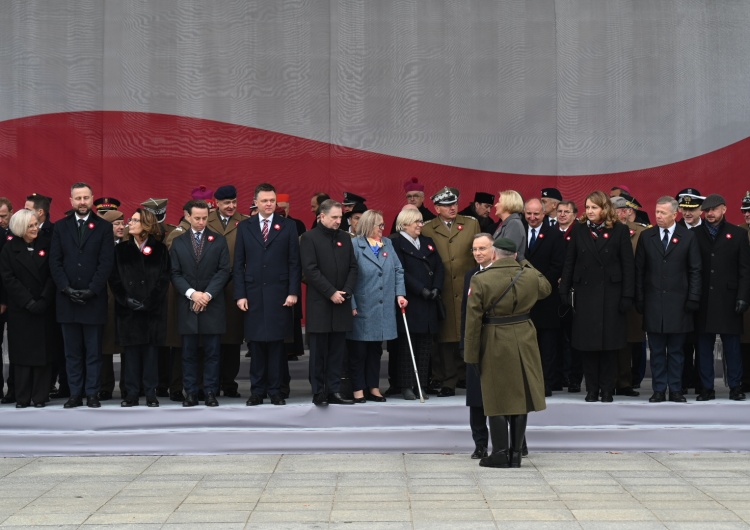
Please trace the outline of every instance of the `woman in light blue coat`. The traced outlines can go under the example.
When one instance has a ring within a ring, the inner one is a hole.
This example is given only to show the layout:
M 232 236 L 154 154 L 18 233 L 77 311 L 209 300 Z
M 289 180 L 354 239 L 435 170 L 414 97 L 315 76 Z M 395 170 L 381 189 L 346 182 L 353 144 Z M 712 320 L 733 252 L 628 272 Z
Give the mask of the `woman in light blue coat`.
M 397 311 L 406 307 L 405 289 L 403 269 L 390 240 L 382 237 L 384 228 L 382 212 L 375 210 L 369 210 L 362 215 L 356 230 L 357 237 L 353 239 L 354 254 L 358 264 L 358 276 L 352 299 L 353 316 L 353 330 L 347 333 L 347 339 L 352 340 L 349 355 L 350 374 L 355 404 L 368 401 L 386 402 L 379 389 L 380 369 L 380 358 L 382 354 L 382 341 L 397 338 Z

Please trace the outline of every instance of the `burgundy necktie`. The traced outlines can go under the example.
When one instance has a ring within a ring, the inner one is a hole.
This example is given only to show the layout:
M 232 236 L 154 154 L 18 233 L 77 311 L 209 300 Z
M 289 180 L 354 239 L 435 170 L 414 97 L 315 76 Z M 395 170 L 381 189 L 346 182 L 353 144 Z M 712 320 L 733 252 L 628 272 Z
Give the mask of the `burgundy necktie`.
M 264 219 L 263 221 L 262 234 L 264 242 L 267 242 L 269 230 L 268 225 L 269 221 L 268 219 Z

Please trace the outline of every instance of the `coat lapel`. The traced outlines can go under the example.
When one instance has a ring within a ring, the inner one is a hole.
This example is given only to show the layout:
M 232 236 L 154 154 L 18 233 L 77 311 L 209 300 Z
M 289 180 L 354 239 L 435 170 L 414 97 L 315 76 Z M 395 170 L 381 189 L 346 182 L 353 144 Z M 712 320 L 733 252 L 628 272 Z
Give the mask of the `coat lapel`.
M 269 232 L 267 241 L 265 242 L 266 246 L 270 245 L 270 244 L 278 235 L 284 225 L 284 220 L 280 216 L 274 215 L 273 220 L 269 225 Z
M 27 251 L 26 242 L 21 238 L 15 238 L 10 242 L 13 246 L 12 249 L 16 254 L 18 262 L 33 275 L 36 279 L 40 280 L 41 278 L 39 274 L 39 266 L 36 262 L 38 257 L 41 261 L 45 258 L 38 256 L 39 249 L 35 249 L 31 252 Z
M 265 243 L 263 239 L 260 226 L 261 224 L 258 218 L 258 216 L 250 217 L 249 223 L 250 233 L 261 246 L 265 247 Z M 269 225 L 269 235 L 272 228 Z
M 362 250 L 362 253 L 365 258 L 371 261 L 375 264 L 380 268 L 382 268 L 382 264 L 385 259 L 382 255 L 383 250 L 385 247 L 381 248 L 378 256 L 376 257 L 369 245 L 367 239 L 363 237 L 356 237 L 357 245 L 359 245 Z

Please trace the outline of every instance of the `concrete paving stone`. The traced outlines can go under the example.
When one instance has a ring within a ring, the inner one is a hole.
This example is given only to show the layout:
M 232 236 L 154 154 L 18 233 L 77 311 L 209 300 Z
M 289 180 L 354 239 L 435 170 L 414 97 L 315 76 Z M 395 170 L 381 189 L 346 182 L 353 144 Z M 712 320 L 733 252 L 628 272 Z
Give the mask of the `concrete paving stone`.
M 352 492 L 363 494 L 394 493 L 399 493 L 405 495 L 410 491 L 404 484 L 396 484 L 388 486 L 386 484 L 385 486 L 374 484 L 368 482 L 357 485 L 352 484 L 344 487 L 339 486 L 334 491 L 336 495 Z
M 719 499 L 712 501 L 725 508 L 736 511 L 737 510 L 750 510 L 750 501 L 746 500 L 732 500 Z
M 559 496 L 554 493 L 542 493 L 524 492 L 520 493 L 514 492 L 509 492 L 485 491 L 484 496 L 488 501 L 490 500 L 521 501 L 555 501 L 560 500 Z
M 619 470 L 611 470 L 607 472 L 611 476 L 616 479 L 625 478 L 672 478 L 679 475 L 665 468 L 657 470 L 635 470 L 631 469 Z
M 49 528 L 54 528 L 54 530 L 77 530 L 82 527 L 77 524 L 72 525 L 59 525 L 49 526 Z M 30 526 L 26 525 L 12 525 L 2 524 L 2 530 L 29 530 Z M 0 522 L 2 522 L 2 518 L 0 518 Z M 111 527 L 109 530 L 113 530 Z
M 399 501 L 408 500 L 414 496 L 404 492 L 382 493 L 362 493 L 355 491 L 344 491 L 338 490 L 334 497 L 335 502 L 358 502 L 362 501 L 367 502 L 378 502 Z
M 715 522 L 711 523 L 701 522 L 680 522 L 662 521 L 668 530 L 747 530 L 747 523 L 741 522 Z
M 580 521 L 642 521 L 655 520 L 655 516 L 649 510 L 635 508 L 631 509 L 587 509 L 571 510 L 576 519 Z
M 727 501 L 746 501 L 750 500 L 750 493 L 747 489 L 743 491 L 729 492 L 706 492 L 707 496 L 716 500 L 720 502 Z
M 372 521 L 377 522 L 391 522 L 395 521 L 406 522 L 412 521 L 412 513 L 408 509 L 400 510 L 394 510 L 386 512 L 375 510 L 339 510 L 335 508 L 330 513 L 330 521 L 340 523 L 352 522 L 363 523 L 368 523 Z
M 331 507 L 335 511 L 357 511 L 366 510 L 387 512 L 393 510 L 408 510 L 413 507 L 407 499 L 399 501 L 375 501 L 371 502 L 363 501 L 335 500 Z
M 366 454 L 337 454 L 335 455 L 283 455 L 276 468 L 276 472 L 287 473 L 355 472 L 362 473 L 364 469 L 368 472 L 387 472 L 396 473 L 405 471 L 403 457 L 399 454 L 382 454 L 378 455 Z
M 255 503 L 259 500 L 262 493 L 260 491 L 254 494 L 247 494 L 239 495 L 229 494 L 225 495 L 221 494 L 215 494 L 212 492 L 208 492 L 205 494 L 196 494 L 192 493 L 184 499 L 183 503 L 188 504 L 199 504 L 222 503 Z
M 112 524 L 106 524 L 94 523 L 90 524 L 84 523 L 80 528 L 87 530 L 159 530 L 162 528 L 162 524 L 158 523 L 134 523 Z
M 111 503 L 117 503 L 129 505 L 139 505 L 157 504 L 174 502 L 181 503 L 185 499 L 188 494 L 187 492 L 178 494 L 172 493 L 160 493 L 154 496 L 148 496 L 135 494 L 129 493 L 122 493 L 113 497 L 106 502 Z
M 678 476 L 672 476 L 670 477 L 621 477 L 614 479 L 616 482 L 624 486 L 646 486 L 650 487 L 663 486 L 667 487 L 674 486 L 690 486 L 694 484 Z
M 677 509 L 652 509 L 651 511 L 659 520 L 666 521 L 688 521 L 692 522 L 703 521 L 707 522 L 718 521 L 741 521 L 742 519 L 735 513 L 729 510 L 699 510 Z
M 672 492 L 641 492 L 636 489 L 629 492 L 633 497 L 641 501 L 656 500 L 674 500 L 679 501 L 689 499 L 699 501 L 708 501 L 713 499 L 709 496 L 699 491 L 690 493 Z
M 540 507 L 537 509 L 528 508 L 522 509 L 509 508 L 505 509 L 492 509 L 493 518 L 497 521 L 560 521 L 575 520 L 575 518 L 569 509 L 548 509 Z
M 230 486 L 224 483 L 212 485 L 212 483 L 198 482 L 195 486 L 190 489 L 191 494 L 201 495 L 202 494 L 245 494 L 250 495 L 258 492 L 262 492 L 265 488 L 265 485 L 244 485 Z
M 542 503 L 536 500 L 515 500 L 511 502 L 500 499 L 487 499 L 486 502 L 487 506 L 491 509 L 536 509 L 540 508 L 549 509 L 567 509 L 568 507 L 566 503 L 558 500 L 553 500 Z
M 461 505 L 457 503 L 452 509 L 448 503 L 443 509 L 417 510 L 412 508 L 412 516 L 414 521 L 436 521 L 440 522 L 447 521 L 466 521 L 464 520 L 487 521 L 493 519 L 492 510 L 488 509 L 463 509 Z
M 330 528 L 330 524 L 326 521 L 324 522 L 306 522 L 302 523 L 296 522 L 281 522 L 263 523 L 255 522 L 247 523 L 244 528 L 248 530 L 327 530 Z M 378 528 L 378 523 L 371 523 L 367 528 Z M 349 530 L 351 530 L 351 524 L 348 525 Z M 198 530 L 202 529 L 194 529 Z
M 231 523 L 227 522 L 217 523 L 202 522 L 194 524 L 182 522 L 176 523 L 170 523 L 168 522 L 161 526 L 161 530 L 242 530 L 247 527 L 245 522 Z M 278 526 L 276 530 L 283 530 L 284 527 Z M 254 526 L 253 529 L 256 530 L 260 527 Z
M 292 488 L 294 487 L 283 488 L 265 488 L 262 493 L 264 495 L 282 496 L 287 495 L 304 496 L 313 495 L 332 495 L 336 493 L 336 488 L 332 484 L 327 486 Z
M 250 511 L 256 506 L 256 501 L 250 502 L 231 503 L 225 502 L 200 504 L 196 503 L 183 503 L 177 508 L 176 512 L 191 512 L 214 511 Z
M 660 493 L 678 493 L 687 496 L 693 496 L 702 493 L 702 488 L 700 489 L 691 485 L 682 483 L 684 484 L 667 485 L 637 484 L 630 484 L 625 487 L 625 491 L 636 492 L 641 494 Z
M 103 459 L 98 463 L 83 463 L 73 464 L 69 462 L 52 462 L 40 460 L 30 463 L 8 474 L 10 477 L 66 477 L 81 476 L 90 477 L 94 480 L 104 475 L 116 476 L 121 475 L 131 475 L 142 473 L 150 464 L 137 461 L 132 463 L 126 462 L 111 462 Z
M 427 510 L 434 510 L 445 509 L 446 505 L 445 501 L 431 501 L 422 500 L 418 501 L 410 501 L 411 509 L 424 511 Z M 462 509 L 475 510 L 482 510 L 491 508 L 489 501 L 481 500 L 474 500 L 472 501 L 462 501 L 456 504 Z
M 750 476 L 736 476 L 732 477 L 682 477 L 685 482 L 701 487 L 704 486 L 718 486 L 731 484 L 745 487 L 750 486 Z
M 298 512 L 275 512 L 253 511 L 250 515 L 248 522 L 252 529 L 255 523 L 291 522 L 305 523 L 310 522 L 329 522 L 331 512 L 328 510 L 320 511 Z
M 334 482 L 340 479 L 348 477 L 355 478 L 359 475 L 360 481 L 362 474 L 350 473 L 324 472 L 314 475 L 301 475 L 297 473 L 279 472 L 268 476 L 267 482 L 277 482 L 292 481 L 309 482 L 313 481 L 326 482 Z M 386 473 L 373 474 L 373 475 L 390 476 L 390 477 L 399 476 L 403 477 L 403 474 L 394 473 L 390 474 Z M 369 472 L 367 477 L 370 477 Z
M 164 511 L 166 512 L 154 513 L 153 512 L 147 513 L 99 513 L 91 514 L 86 521 L 90 524 L 100 524 L 104 525 L 121 524 L 161 524 L 165 522 L 173 511 Z
M 556 494 L 559 500 L 567 502 L 574 501 L 582 501 L 602 503 L 613 502 L 618 502 L 631 500 L 635 500 L 629 493 L 625 492 L 618 494 L 600 494 L 581 492 L 561 492 Z
M 411 472 L 407 474 L 402 474 L 402 478 L 403 478 L 409 481 L 428 479 L 426 480 L 475 480 L 475 478 L 472 467 L 472 470 L 461 473 L 439 472 Z M 475 463 L 477 461 L 471 461 Z
M 442 523 L 434 521 L 415 521 L 413 525 L 414 530 L 453 530 L 457 529 L 486 530 L 492 529 L 529 530 L 581 530 L 577 523 L 573 522 L 527 521 L 522 522 L 506 521 L 480 521 L 476 522 L 468 521 L 451 521 Z
M 331 501 L 313 501 L 309 502 L 257 502 L 254 508 L 255 511 L 319 511 L 332 510 L 334 503 Z
M 202 482 L 212 483 L 216 483 L 233 484 L 250 486 L 254 486 L 260 484 L 264 484 L 271 480 L 276 480 L 278 477 L 270 473 L 246 473 L 240 474 L 235 472 L 230 474 L 209 474 L 203 475 Z
M 257 502 L 271 502 L 275 503 L 294 502 L 324 502 L 326 501 L 333 502 L 334 498 L 334 494 L 309 494 L 305 495 L 301 494 L 292 494 L 284 495 L 283 493 L 279 494 L 270 494 L 263 492 Z
M 242 476 L 237 470 L 246 470 L 248 475 L 253 475 L 259 473 L 273 473 L 281 457 L 280 455 L 257 455 L 243 454 L 241 455 L 184 456 L 162 456 L 147 469 L 142 474 L 147 475 L 190 474 L 217 475 L 227 474 Z
M 568 500 L 564 501 L 564 504 L 568 509 L 573 510 L 589 509 L 593 507 L 600 509 L 640 509 L 645 507 L 640 502 L 634 499 L 625 497 L 621 500 L 615 501 L 610 501 L 594 502 L 590 500 Z
M 401 472 L 374 472 L 372 473 L 367 473 L 368 480 L 379 483 L 402 483 L 414 476 Z M 362 472 L 342 472 L 340 473 L 336 473 L 336 479 L 339 484 L 352 482 L 361 483 L 362 479 Z M 300 475 L 290 474 L 281 474 L 281 476 L 289 476 L 293 478 Z
M 579 521 L 580 527 L 584 530 L 600 530 L 604 528 L 608 530 L 663 530 L 667 528 L 663 523 L 656 521 L 639 521 L 635 522 L 619 521 Z
M 247 523 L 252 510 L 240 511 L 230 511 L 216 510 L 212 507 L 207 507 L 206 511 L 194 512 L 187 512 L 177 511 L 171 514 L 167 519 L 167 523 Z
M 750 509 L 735 509 L 737 510 L 732 510 L 739 518 L 746 522 L 750 523 Z
M 559 493 L 590 493 L 613 494 L 621 494 L 627 492 L 621 485 L 606 485 L 602 484 L 598 485 L 576 484 L 558 484 L 553 486 L 552 485 L 552 490 Z
M 34 515 L 55 514 L 78 513 L 86 512 L 91 513 L 95 512 L 100 509 L 103 503 L 87 504 L 57 505 L 48 505 L 45 503 L 38 503 L 36 504 L 30 504 L 17 510 L 15 514 L 22 515 Z
M 683 501 L 671 500 L 648 500 L 646 501 L 635 501 L 642 504 L 643 507 L 651 510 L 658 509 L 681 509 L 708 510 L 731 509 L 730 507 L 724 506 L 718 502 L 713 500 L 701 501 L 687 500 Z
M 54 514 L 44 514 L 22 515 L 15 514 L 9 517 L 2 523 L 4 527 L 9 525 L 24 526 L 41 526 L 70 525 L 81 524 L 89 518 L 91 512 L 80 512 L 78 513 Z
M 173 512 L 182 504 L 178 501 L 171 502 L 147 503 L 133 503 L 109 502 L 95 510 L 91 510 L 103 514 L 143 513 L 158 513 Z
M 737 471 L 729 471 L 723 470 L 719 471 L 715 470 L 707 470 L 695 471 L 690 470 L 686 471 L 680 471 L 678 475 L 686 479 L 694 478 L 699 480 L 709 478 L 714 479 L 725 478 L 731 480 L 747 478 L 749 476 L 747 472 Z
M 404 521 L 395 521 L 391 522 L 367 522 L 367 530 L 412 530 L 412 523 Z M 352 523 L 339 523 L 331 522 L 328 527 L 329 530 L 352 530 Z

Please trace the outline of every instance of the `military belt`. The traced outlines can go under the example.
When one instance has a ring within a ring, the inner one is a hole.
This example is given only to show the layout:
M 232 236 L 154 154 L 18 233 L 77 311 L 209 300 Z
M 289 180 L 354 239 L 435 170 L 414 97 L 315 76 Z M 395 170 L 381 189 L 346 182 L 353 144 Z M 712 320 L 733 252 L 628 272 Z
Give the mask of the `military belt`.
M 505 325 L 520 322 L 527 321 L 530 317 L 530 313 L 524 313 L 522 314 L 509 316 L 495 317 L 484 317 L 482 320 L 483 324 L 492 325 Z

